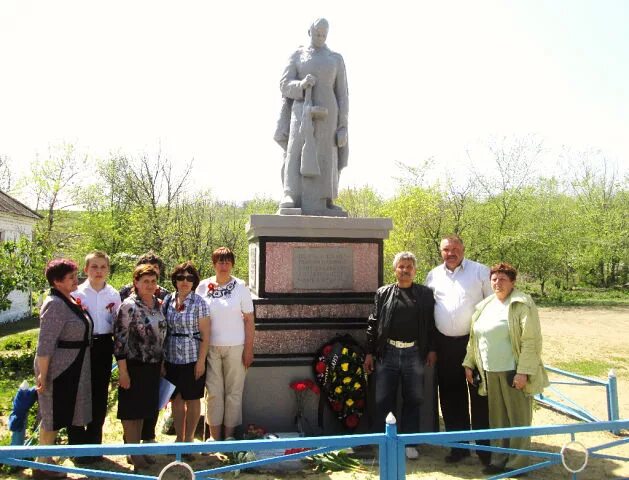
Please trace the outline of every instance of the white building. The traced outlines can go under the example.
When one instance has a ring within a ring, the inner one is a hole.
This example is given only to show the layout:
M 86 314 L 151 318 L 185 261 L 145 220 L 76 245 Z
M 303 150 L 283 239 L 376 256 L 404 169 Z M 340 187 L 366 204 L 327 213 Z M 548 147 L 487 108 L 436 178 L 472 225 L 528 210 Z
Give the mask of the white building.
M 43 217 L 27 207 L 23 204 L 0 190 L 0 242 L 16 240 L 23 236 L 27 236 L 31 240 L 34 227 L 37 221 Z M 0 323 L 14 321 L 30 314 L 31 309 L 30 300 L 30 294 L 26 292 L 13 291 L 9 296 L 12 303 L 11 309 L 0 312 Z

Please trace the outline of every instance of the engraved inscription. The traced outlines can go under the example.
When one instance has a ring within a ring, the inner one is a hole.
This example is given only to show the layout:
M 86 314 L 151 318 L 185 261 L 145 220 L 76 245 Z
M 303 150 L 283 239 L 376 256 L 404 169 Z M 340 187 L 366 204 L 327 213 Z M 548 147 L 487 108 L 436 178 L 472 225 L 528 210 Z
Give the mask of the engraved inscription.
M 324 291 L 337 290 L 353 290 L 353 251 L 351 247 L 325 247 L 323 248 L 294 248 L 293 253 L 293 263 L 292 267 L 293 288 L 297 290 Z

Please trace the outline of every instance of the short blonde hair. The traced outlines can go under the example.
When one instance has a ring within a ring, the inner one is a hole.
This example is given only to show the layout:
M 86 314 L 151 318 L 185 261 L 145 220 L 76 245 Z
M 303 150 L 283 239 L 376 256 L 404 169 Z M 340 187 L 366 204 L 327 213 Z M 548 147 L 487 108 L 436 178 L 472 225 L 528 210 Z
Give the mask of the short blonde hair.
M 90 261 L 96 258 L 101 258 L 106 260 L 108 268 L 110 265 L 110 258 L 106 252 L 98 250 L 94 250 L 86 255 L 85 260 L 85 267 L 87 268 L 89 265 Z

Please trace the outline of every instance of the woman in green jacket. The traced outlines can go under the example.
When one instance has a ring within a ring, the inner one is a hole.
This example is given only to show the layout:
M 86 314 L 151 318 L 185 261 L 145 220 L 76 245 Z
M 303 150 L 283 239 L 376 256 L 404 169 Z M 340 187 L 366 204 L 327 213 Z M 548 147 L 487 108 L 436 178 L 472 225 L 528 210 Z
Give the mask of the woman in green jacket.
M 541 358 L 542 342 L 541 329 L 536 306 L 530 296 L 514 289 L 517 273 L 516 269 L 507 263 L 500 263 L 490 269 L 490 280 L 494 294 L 477 305 L 473 318 L 464 365 L 468 383 L 475 383 L 475 370 L 480 376 L 479 395 L 488 395 L 490 428 L 500 428 L 530 426 L 532 421 L 532 396 L 541 392 L 549 383 Z M 493 453 L 491 463 L 482 471 L 487 474 L 494 474 L 526 467 L 529 458 L 522 455 L 510 455 Z M 530 449 L 530 437 L 500 439 L 495 446 L 525 450 Z

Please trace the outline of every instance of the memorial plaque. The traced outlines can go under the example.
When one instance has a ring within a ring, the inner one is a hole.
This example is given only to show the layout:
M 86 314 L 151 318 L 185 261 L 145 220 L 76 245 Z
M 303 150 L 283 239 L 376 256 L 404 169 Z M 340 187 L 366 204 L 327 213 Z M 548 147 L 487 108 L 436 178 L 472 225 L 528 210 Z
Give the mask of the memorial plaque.
M 353 290 L 353 251 L 351 247 L 311 248 L 295 248 L 292 253 L 292 270 L 293 288 L 297 290 L 313 290 L 317 291 L 328 290 Z

